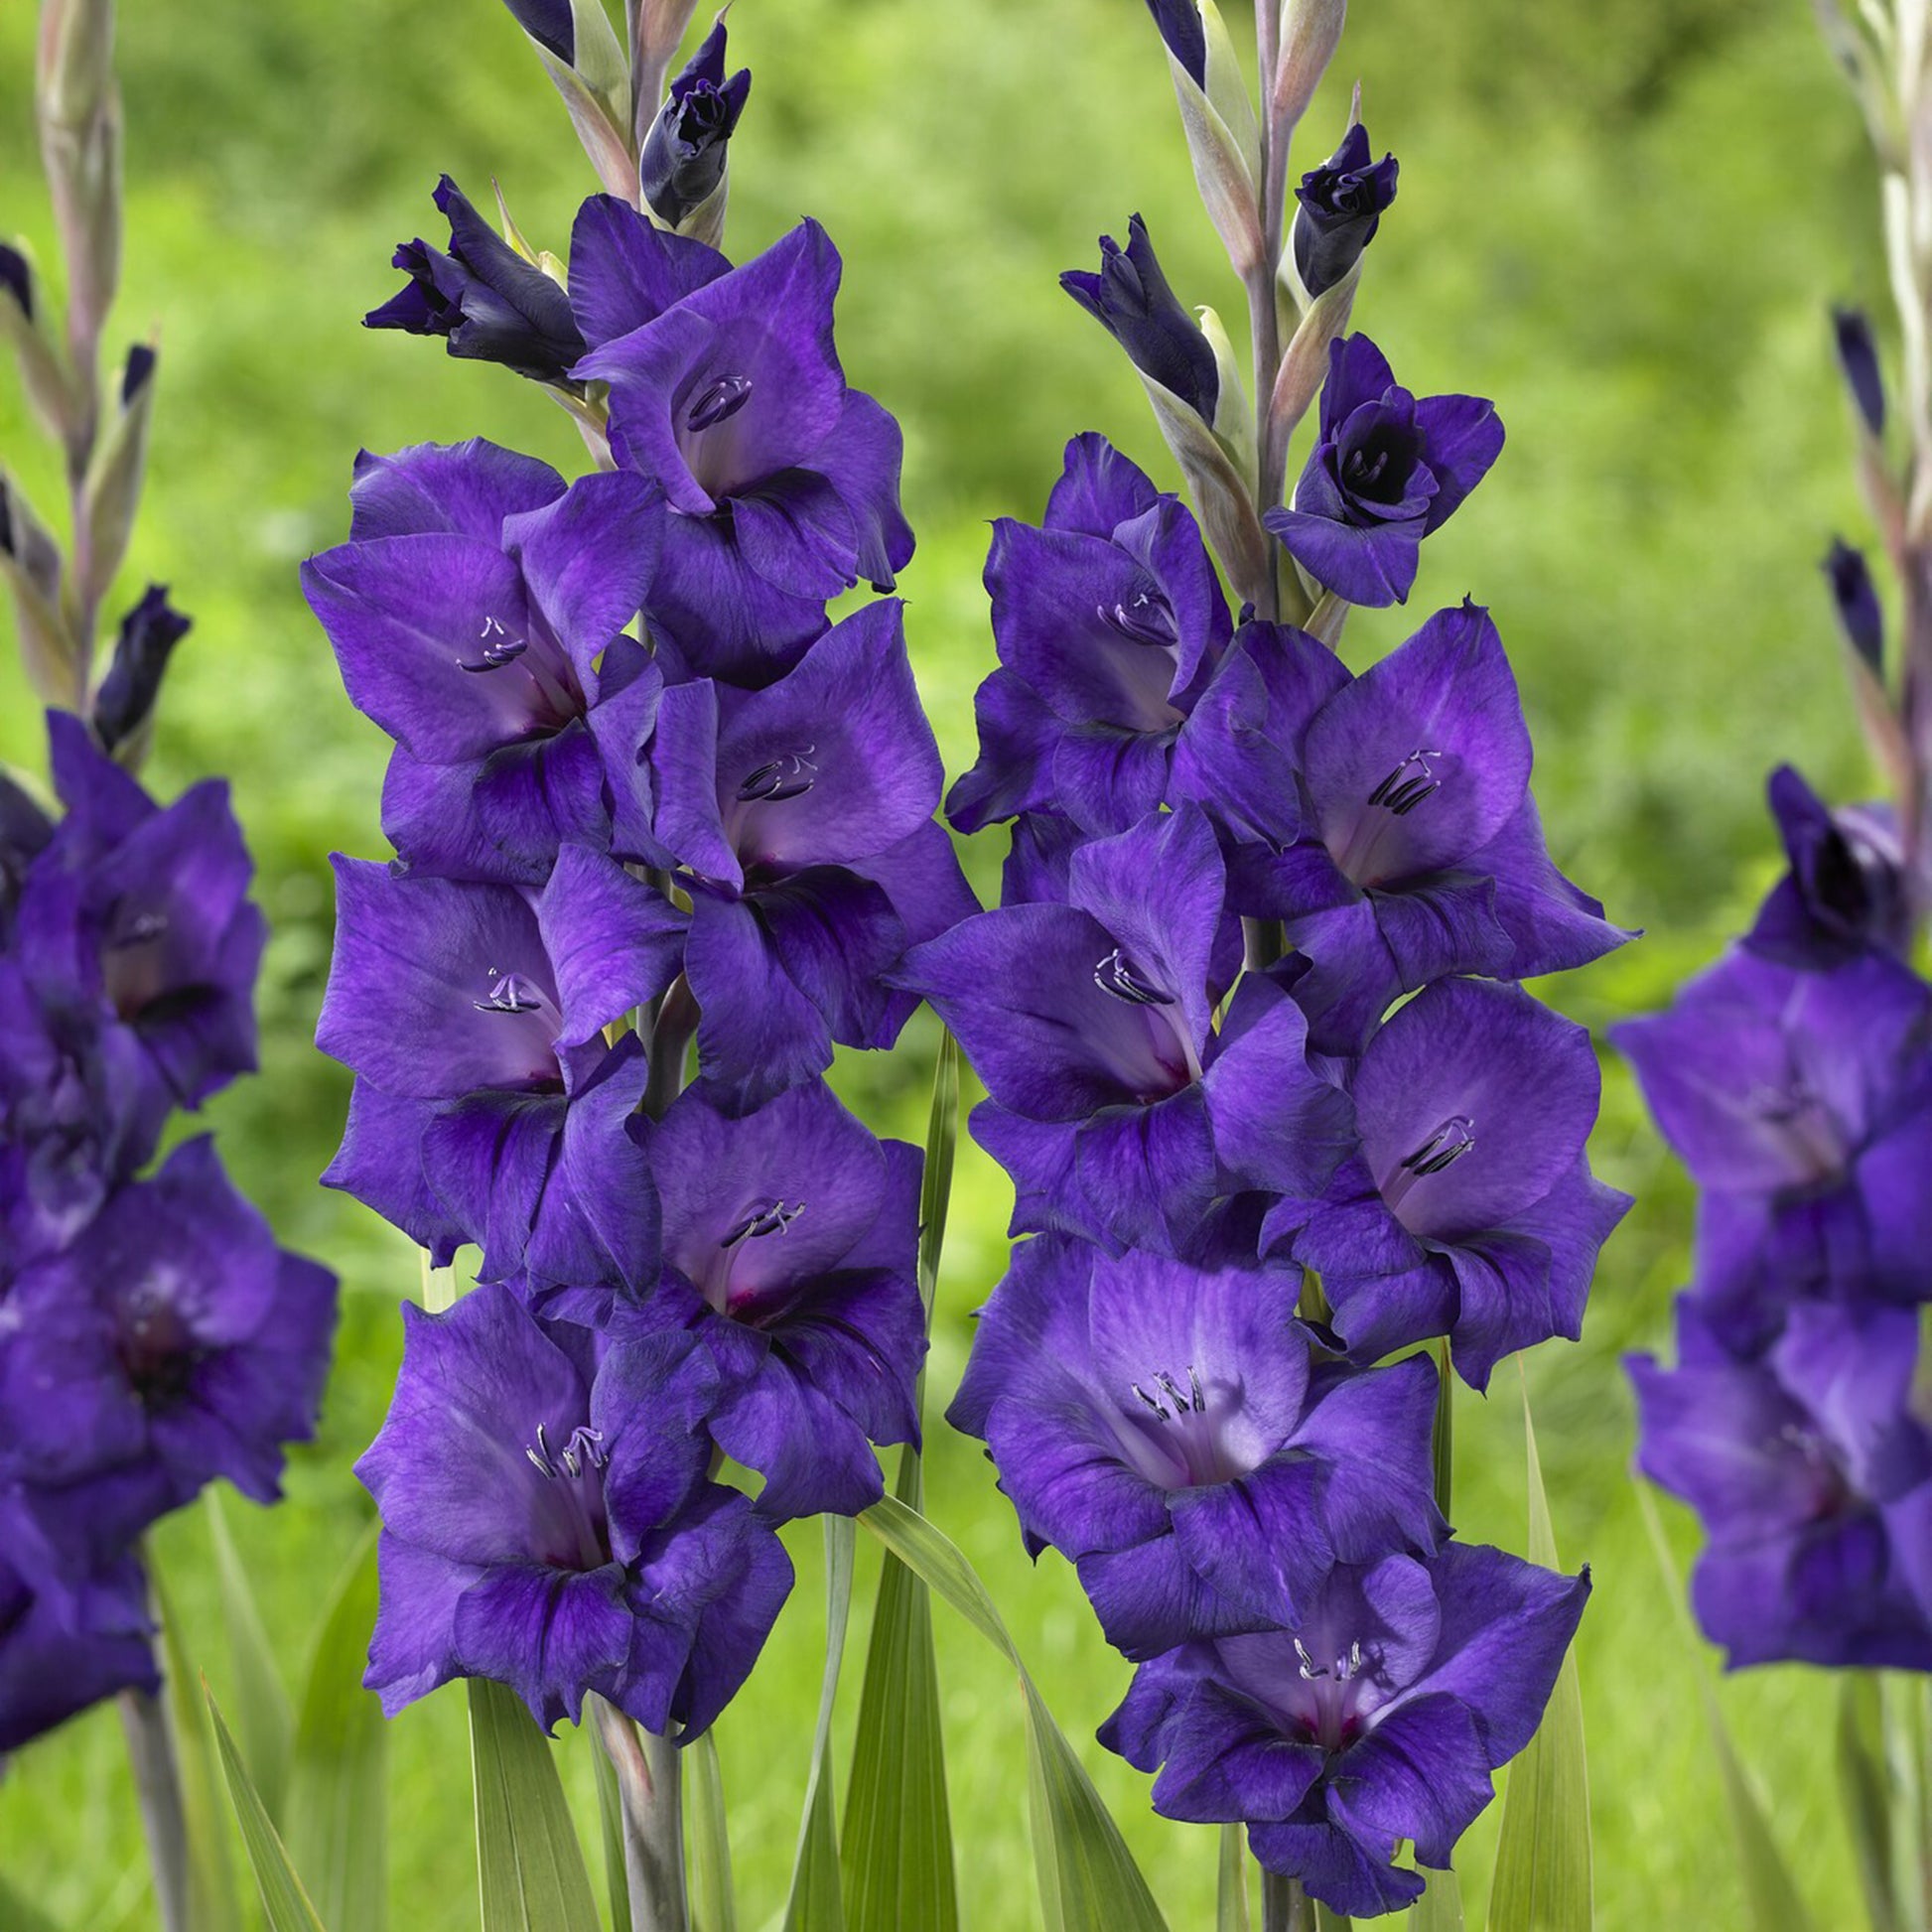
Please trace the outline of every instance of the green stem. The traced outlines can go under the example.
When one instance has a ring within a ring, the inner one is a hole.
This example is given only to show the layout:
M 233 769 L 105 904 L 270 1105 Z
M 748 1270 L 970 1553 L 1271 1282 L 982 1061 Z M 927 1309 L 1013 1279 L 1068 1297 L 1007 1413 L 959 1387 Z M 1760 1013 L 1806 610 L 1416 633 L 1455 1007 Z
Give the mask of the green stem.
M 661 1119 L 683 1088 L 688 1049 L 699 1025 L 700 1011 L 684 977 L 680 974 L 664 997 L 656 1015 L 648 1044 L 649 1064 L 643 1110 L 654 1120 Z
M 599 1736 L 615 1771 L 621 1805 L 625 1863 L 633 1932 L 690 1932 L 686 1890 L 679 1761 L 675 1745 L 667 1738 L 643 1729 L 600 1697 L 593 1700 Z
M 149 1849 L 159 1916 L 163 1932 L 192 1932 L 189 1908 L 190 1870 L 185 1810 L 176 1743 L 163 1700 L 140 1690 L 122 1691 L 118 1701 L 135 1788 Z
M 1272 1872 L 1264 1866 L 1262 1870 L 1262 1932 L 1315 1932 L 1316 1921 L 1313 1903 L 1297 1880 Z
M 1445 1518 L 1449 1518 L 1451 1509 L 1453 1433 L 1452 1399 L 1454 1382 L 1449 1344 L 1446 1338 L 1438 1346 L 1439 1391 L 1433 1434 L 1433 1450 L 1437 1503 Z

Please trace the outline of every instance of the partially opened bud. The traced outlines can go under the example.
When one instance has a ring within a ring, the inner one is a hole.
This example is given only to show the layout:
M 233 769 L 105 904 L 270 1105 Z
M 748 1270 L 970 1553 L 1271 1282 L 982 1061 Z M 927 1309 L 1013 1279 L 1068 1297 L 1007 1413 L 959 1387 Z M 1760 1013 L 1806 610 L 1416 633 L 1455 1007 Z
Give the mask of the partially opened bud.
M 726 29 L 722 16 L 696 55 L 675 79 L 643 143 L 639 164 L 640 189 L 650 211 L 669 227 L 688 232 L 695 217 L 721 197 L 725 184 L 729 143 L 741 116 L 751 87 L 751 70 L 742 69 L 728 79 L 725 72 Z M 714 227 L 723 228 L 721 207 Z
M 1213 349 L 1195 321 L 1174 297 L 1155 254 L 1142 216 L 1132 215 L 1125 250 L 1110 236 L 1102 236 L 1100 271 L 1065 271 L 1060 278 L 1062 288 L 1108 330 L 1142 373 L 1169 391 L 1212 427 L 1220 381 Z
M 1324 165 L 1305 174 L 1295 196 L 1298 204 L 1293 229 L 1293 248 L 1296 270 L 1310 298 L 1318 297 L 1341 281 L 1355 265 L 1377 230 L 1381 213 L 1393 204 L 1397 189 L 1398 165 L 1392 154 L 1374 163 L 1366 130 L 1358 121 L 1349 127 L 1339 147 Z
M 93 699 L 92 723 L 102 748 L 133 768 L 150 734 L 149 724 L 167 662 L 176 644 L 191 626 L 191 620 L 168 604 L 166 586 L 151 585 L 122 619 L 110 665 Z

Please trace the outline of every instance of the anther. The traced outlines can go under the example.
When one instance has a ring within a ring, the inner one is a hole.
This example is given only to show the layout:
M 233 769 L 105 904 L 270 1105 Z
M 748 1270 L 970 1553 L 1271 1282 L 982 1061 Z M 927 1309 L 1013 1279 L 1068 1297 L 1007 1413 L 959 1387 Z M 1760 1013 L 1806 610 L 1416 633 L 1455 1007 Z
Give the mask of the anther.
M 482 643 L 480 661 L 457 660 L 458 668 L 471 673 L 483 673 L 498 669 L 520 657 L 529 646 L 526 638 L 513 636 L 495 616 L 485 618 L 480 635 Z
M 686 428 L 692 432 L 702 432 L 727 420 L 745 406 L 753 390 L 752 378 L 741 373 L 727 373 L 717 378 L 693 398 L 685 416 Z
M 1125 1003 L 1141 1006 L 1166 1006 L 1174 1004 L 1174 996 L 1168 994 L 1141 977 L 1123 958 L 1119 946 L 1094 965 L 1093 980 L 1099 990 Z
M 155 910 L 147 910 L 135 914 L 119 924 L 107 942 L 107 950 L 121 950 L 148 943 L 162 936 L 168 929 L 168 920 L 165 914 Z
M 487 973 L 491 983 L 486 999 L 472 1003 L 479 1012 L 518 1015 L 538 1010 L 542 1003 L 540 997 L 514 972 L 498 975 L 493 967 Z
M 536 1432 L 536 1447 L 526 1447 L 524 1452 L 531 1463 L 545 1478 L 555 1478 L 558 1472 L 551 1460 L 544 1424 L 539 1423 Z
M 1306 1681 L 1311 1682 L 1329 1676 L 1329 1671 L 1314 1664 L 1311 1657 L 1300 1638 L 1296 1637 L 1292 1642 L 1299 1661 L 1299 1674 Z
M 1177 629 L 1172 608 L 1165 597 L 1142 590 L 1129 601 L 1095 607 L 1096 616 L 1129 641 L 1139 645 L 1163 648 L 1173 647 L 1177 641 Z
M 1155 1397 L 1150 1395 L 1138 1384 L 1131 1385 L 1132 1393 L 1160 1419 L 1165 1422 L 1172 1419 L 1170 1411 Z
M 1400 1162 L 1400 1167 L 1418 1178 L 1441 1173 L 1473 1149 L 1475 1124 L 1472 1118 L 1458 1115 L 1449 1117 L 1439 1124 L 1420 1146 Z
M 780 802 L 803 794 L 811 790 L 816 779 L 806 773 L 816 773 L 817 767 L 810 761 L 816 746 L 806 746 L 802 753 L 788 754 L 760 765 L 745 777 L 738 787 L 736 795 L 740 802 Z
M 1369 795 L 1368 803 L 1382 806 L 1395 816 L 1405 815 L 1442 787 L 1442 781 L 1435 776 L 1429 760 L 1445 756 L 1440 750 L 1417 749 L 1395 767 Z
M 746 1240 L 787 1232 L 789 1225 L 805 1210 L 803 1201 L 789 1205 L 779 1198 L 769 1202 L 750 1209 L 721 1240 L 719 1247 L 729 1249 Z

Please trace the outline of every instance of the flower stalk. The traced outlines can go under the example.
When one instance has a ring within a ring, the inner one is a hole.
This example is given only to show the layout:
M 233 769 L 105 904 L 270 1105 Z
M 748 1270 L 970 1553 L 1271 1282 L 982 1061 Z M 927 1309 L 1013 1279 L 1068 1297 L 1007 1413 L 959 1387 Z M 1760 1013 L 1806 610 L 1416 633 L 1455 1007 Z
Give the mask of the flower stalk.
M 179 1759 L 165 1697 L 139 1687 L 121 1691 L 118 1702 L 133 1781 L 149 1851 L 158 1913 L 163 1932 L 194 1932 L 190 1915 L 190 1858 Z
M 687 1932 L 690 1922 L 685 1876 L 680 1769 L 677 1747 L 670 1738 L 648 1731 L 599 1696 L 591 1698 L 599 1738 L 616 1772 L 622 1814 L 626 1875 L 633 1932 Z

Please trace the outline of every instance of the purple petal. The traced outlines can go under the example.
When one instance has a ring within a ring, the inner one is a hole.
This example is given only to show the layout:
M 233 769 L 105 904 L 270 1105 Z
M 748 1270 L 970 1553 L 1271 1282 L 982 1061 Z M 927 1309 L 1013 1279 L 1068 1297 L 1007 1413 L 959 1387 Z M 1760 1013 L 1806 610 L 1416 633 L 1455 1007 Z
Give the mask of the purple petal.
M 505 518 L 540 508 L 564 493 L 564 480 L 548 465 L 477 437 L 456 445 L 417 444 L 389 456 L 358 453 L 351 489 L 351 545 L 381 538 L 441 531 L 469 536 L 497 548 Z

